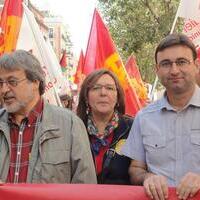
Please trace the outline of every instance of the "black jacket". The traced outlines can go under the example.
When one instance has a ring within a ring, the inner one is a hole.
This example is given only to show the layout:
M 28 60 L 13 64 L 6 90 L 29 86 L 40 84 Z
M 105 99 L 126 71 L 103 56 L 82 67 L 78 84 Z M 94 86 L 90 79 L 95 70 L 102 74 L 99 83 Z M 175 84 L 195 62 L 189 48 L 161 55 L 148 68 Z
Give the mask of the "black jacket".
M 132 118 L 125 116 L 121 116 L 119 120 L 119 124 L 117 128 L 114 130 L 114 134 L 113 139 L 109 147 L 108 151 L 104 154 L 102 172 L 97 178 L 98 179 L 98 183 L 103 184 L 117 184 L 126 185 L 130 184 L 129 176 L 128 174 L 128 170 L 130 163 L 130 158 L 127 157 L 119 154 L 115 151 L 117 150 L 117 151 L 121 149 L 121 144 L 123 144 L 127 138 L 133 122 L 133 118 Z

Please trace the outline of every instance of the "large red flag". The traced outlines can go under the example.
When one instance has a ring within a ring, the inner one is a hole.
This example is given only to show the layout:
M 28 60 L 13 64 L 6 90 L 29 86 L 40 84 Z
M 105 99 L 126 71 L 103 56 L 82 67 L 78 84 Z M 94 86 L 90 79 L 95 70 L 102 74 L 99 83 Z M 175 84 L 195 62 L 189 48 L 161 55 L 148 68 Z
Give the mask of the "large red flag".
M 125 65 L 127 73 L 129 74 L 131 81 L 138 96 L 141 104 L 142 105 L 144 106 L 146 104 L 147 98 L 147 89 L 144 84 L 142 80 L 140 72 L 138 68 L 136 60 L 134 56 L 135 55 L 131 55 L 128 59 L 126 65 Z
M 67 71 L 66 70 L 67 64 L 67 59 L 66 50 L 64 50 L 62 54 L 62 56 L 60 60 L 60 65 L 63 72 Z
M 19 33 L 22 19 L 23 9 L 22 4 L 23 0 L 5 0 L 4 6 L 1 14 L 0 29 L 1 27 L 0 40 L 0 55 L 4 53 L 12 51 L 16 49 L 17 40 Z
M 74 83 L 77 83 L 75 84 L 80 85 L 82 81 L 83 77 L 83 73 L 84 61 L 84 55 L 82 49 L 80 53 L 80 54 L 77 68 L 76 73 L 74 76 Z
M 93 71 L 93 70 L 101 68 L 106 68 L 114 72 L 117 76 L 123 88 L 125 93 L 126 109 L 126 113 L 130 115 L 135 115 L 137 111 L 141 108 L 141 105 L 134 89 L 131 84 L 129 77 L 122 62 L 120 57 L 116 49 L 115 45 L 107 28 L 103 22 L 99 14 L 95 8 L 89 39 L 87 49 L 85 57 L 85 60 L 83 72 L 86 75 Z

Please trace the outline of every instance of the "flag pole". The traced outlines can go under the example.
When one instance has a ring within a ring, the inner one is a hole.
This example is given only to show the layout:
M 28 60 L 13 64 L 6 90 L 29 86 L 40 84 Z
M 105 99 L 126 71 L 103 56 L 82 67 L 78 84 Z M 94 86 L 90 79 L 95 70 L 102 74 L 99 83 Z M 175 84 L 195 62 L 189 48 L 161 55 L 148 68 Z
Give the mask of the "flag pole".
M 155 91 L 158 81 L 158 77 L 156 74 L 156 77 L 154 81 L 154 83 L 151 90 L 150 95 L 150 99 L 151 101 L 155 100 L 153 99 Z M 181 3 L 181 0 L 180 0 L 178 9 L 177 10 L 175 17 L 173 22 L 172 27 L 170 31 L 170 33 L 171 35 L 174 31 L 175 27 L 178 17 L 178 15 Z

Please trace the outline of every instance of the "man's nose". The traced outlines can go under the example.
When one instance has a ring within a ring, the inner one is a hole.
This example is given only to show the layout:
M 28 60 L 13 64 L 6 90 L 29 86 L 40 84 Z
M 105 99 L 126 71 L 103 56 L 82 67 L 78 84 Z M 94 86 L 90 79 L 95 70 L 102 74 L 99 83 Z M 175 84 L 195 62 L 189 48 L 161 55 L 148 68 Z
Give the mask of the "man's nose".
M 175 74 L 179 72 L 180 70 L 180 69 L 175 62 L 173 62 L 170 70 L 171 73 L 175 73 Z
M 1 93 L 5 93 L 10 90 L 10 88 L 7 83 L 8 82 L 3 82 L 0 90 L 1 90 Z

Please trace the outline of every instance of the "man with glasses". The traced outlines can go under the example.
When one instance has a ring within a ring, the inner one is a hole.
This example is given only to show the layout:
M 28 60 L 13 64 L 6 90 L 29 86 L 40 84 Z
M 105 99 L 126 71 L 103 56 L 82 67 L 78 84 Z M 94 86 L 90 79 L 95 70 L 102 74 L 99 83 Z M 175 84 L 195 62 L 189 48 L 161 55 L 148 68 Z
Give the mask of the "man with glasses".
M 127 141 L 122 151 L 124 155 L 128 156 L 132 159 L 129 171 L 131 178 L 133 184 L 143 185 L 147 194 L 151 199 L 168 199 L 168 186 L 176 188 L 177 195 L 179 199 L 186 199 L 195 195 L 200 188 L 200 99 L 200 89 L 196 84 L 196 75 L 199 71 L 199 62 L 197 58 L 197 53 L 194 45 L 184 34 L 171 34 L 162 40 L 156 49 L 155 55 L 156 67 L 156 72 L 162 84 L 166 89 L 163 98 L 149 105 L 137 114 Z
M 44 101 L 42 97 L 45 91 L 45 80 L 41 65 L 37 59 L 30 53 L 23 50 L 19 50 L 3 55 L 0 59 L 0 98 L 2 99 L 5 110 L 1 111 L 0 116 L 0 178 L 1 182 L 14 183 L 96 183 L 96 176 L 86 130 L 81 120 L 70 111 L 63 108 L 51 105 Z

